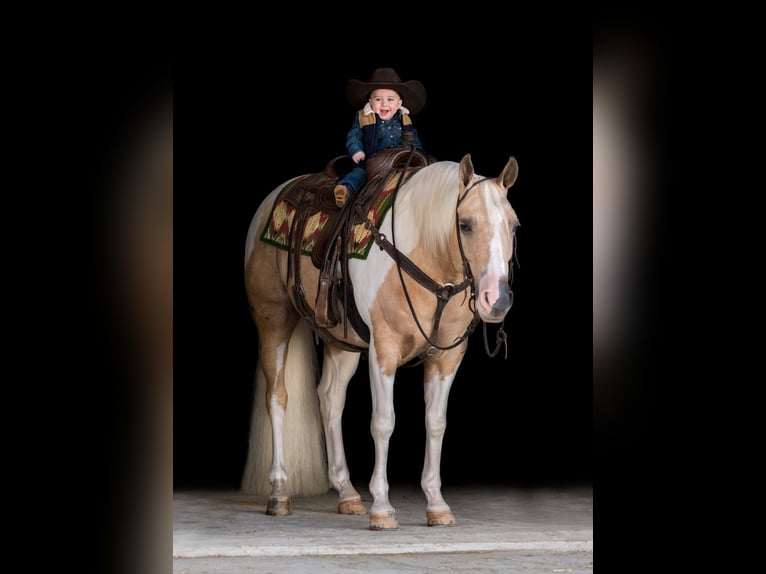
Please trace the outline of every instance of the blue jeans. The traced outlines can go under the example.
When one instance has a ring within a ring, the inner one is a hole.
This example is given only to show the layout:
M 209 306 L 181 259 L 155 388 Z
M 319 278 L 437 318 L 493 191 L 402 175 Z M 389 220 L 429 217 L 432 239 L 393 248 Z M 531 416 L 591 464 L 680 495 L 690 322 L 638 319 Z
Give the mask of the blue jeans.
M 350 195 L 361 187 L 365 183 L 366 177 L 366 170 L 364 167 L 357 165 L 337 183 L 340 185 L 345 185 L 348 189 Z

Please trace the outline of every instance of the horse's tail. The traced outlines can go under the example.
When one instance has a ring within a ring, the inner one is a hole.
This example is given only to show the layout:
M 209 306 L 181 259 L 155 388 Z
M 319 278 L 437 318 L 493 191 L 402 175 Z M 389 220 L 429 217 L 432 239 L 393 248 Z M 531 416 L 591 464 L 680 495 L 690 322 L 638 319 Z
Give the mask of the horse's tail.
M 310 328 L 305 321 L 300 321 L 289 341 L 285 371 L 285 379 L 288 396 L 288 403 L 284 420 L 284 439 L 285 457 L 290 495 L 305 496 L 323 494 L 329 489 L 326 450 L 317 390 L 318 368 L 317 356 Z M 247 460 L 241 487 L 246 494 L 268 495 L 272 490 L 268 477 L 272 460 L 272 436 L 271 421 L 266 408 L 266 381 L 260 363 L 256 366 L 255 385 Z

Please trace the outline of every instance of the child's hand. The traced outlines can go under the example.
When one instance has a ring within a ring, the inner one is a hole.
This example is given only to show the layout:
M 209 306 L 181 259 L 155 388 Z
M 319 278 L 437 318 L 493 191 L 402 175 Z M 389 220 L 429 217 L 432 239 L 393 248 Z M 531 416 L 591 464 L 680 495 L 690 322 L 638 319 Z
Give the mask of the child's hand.
M 359 151 L 355 153 L 354 153 L 352 157 L 352 159 L 355 163 L 359 163 L 361 161 L 365 158 L 365 155 L 363 151 Z

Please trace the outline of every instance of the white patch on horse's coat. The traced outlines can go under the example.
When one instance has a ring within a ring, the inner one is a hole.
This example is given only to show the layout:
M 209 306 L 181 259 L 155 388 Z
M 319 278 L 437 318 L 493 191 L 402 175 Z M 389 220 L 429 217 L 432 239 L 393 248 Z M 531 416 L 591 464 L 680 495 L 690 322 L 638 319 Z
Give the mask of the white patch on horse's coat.
M 277 375 L 279 376 L 280 372 L 284 370 L 285 364 L 285 353 L 286 355 L 289 340 L 280 344 L 276 348 L 276 364 L 278 368 Z
M 325 425 L 325 435 L 327 447 L 329 480 L 331 484 L 339 493 L 341 500 L 355 497 L 359 495 L 350 483 L 350 474 L 345 457 L 342 430 L 342 415 L 345 403 L 348 383 L 356 371 L 360 360 L 360 355 L 356 353 L 344 353 L 327 348 L 325 352 L 322 375 L 318 389 L 322 415 Z
M 510 255 L 503 252 L 503 248 L 501 236 L 502 232 L 507 231 L 507 222 L 505 217 L 503 207 L 499 204 L 496 190 L 489 188 L 491 184 L 480 186 L 480 192 L 488 211 L 487 217 L 488 225 L 491 230 L 491 238 L 489 244 L 489 249 L 490 257 L 488 262 L 486 271 L 488 276 L 499 279 L 507 273 L 507 268 Z
M 374 501 L 369 513 L 377 513 L 394 512 L 388 497 L 389 485 L 386 474 L 388 455 L 388 445 L 395 426 L 395 416 L 393 398 L 394 374 L 385 375 L 379 367 L 374 338 L 371 342 L 368 358 L 371 393 L 372 397 L 372 414 L 370 428 L 376 446 L 385 445 L 385 448 L 375 448 L 375 461 L 374 470 L 369 485 L 370 492 L 373 496 Z
M 440 375 L 437 370 L 432 377 L 424 382 L 424 396 L 426 404 L 426 446 L 425 459 L 421 482 L 421 486 L 428 500 L 428 508 L 440 506 L 446 506 L 441 494 L 440 466 L 441 462 L 441 446 L 447 423 L 447 405 L 451 386 L 457 372 L 456 370 L 444 375 Z
M 283 424 L 285 412 L 275 395 L 271 400 L 269 404 L 269 412 L 272 422 L 272 434 L 273 432 L 272 444 L 277 446 L 285 444 L 283 434 L 284 424 Z M 283 482 L 287 480 L 285 460 L 285 453 L 279 448 L 273 448 L 273 460 L 269 476 L 269 480 L 273 483 L 277 481 Z
M 354 259 L 349 261 L 349 270 L 359 313 L 366 324 L 371 325 L 370 309 L 373 305 L 378 293 L 394 263 L 393 259 L 384 251 L 377 246 L 373 245 L 366 261 Z M 397 248 L 406 255 L 410 253 L 414 246 L 412 235 L 408 230 L 413 229 L 414 224 L 410 215 L 398 212 L 395 216 L 397 227 L 395 238 Z M 393 236 L 391 224 L 392 219 L 389 212 L 379 231 L 391 240 Z M 370 273 L 369 269 L 374 269 L 376 273 Z
M 271 399 L 269 405 L 269 411 L 272 420 L 273 446 L 278 446 L 273 451 L 273 461 L 269 477 L 270 481 L 281 480 L 287 480 L 286 471 L 285 454 L 279 447 L 279 445 L 284 445 L 284 419 L 285 411 L 276 394 Z M 284 369 L 285 365 L 284 361 L 287 348 L 287 342 L 276 346 L 276 364 L 278 368 L 277 377 Z
M 484 320 L 490 319 L 484 314 L 491 312 L 493 307 L 500 295 L 500 281 L 507 277 L 509 263 L 512 253 L 504 251 L 502 236 L 510 232 L 506 206 L 501 204 L 504 200 L 495 187 L 497 183 L 485 181 L 478 185 L 478 189 L 487 212 L 487 222 L 489 239 L 488 244 L 489 259 L 484 270 L 480 275 L 478 289 L 477 307 Z M 512 242 L 510 247 L 512 251 Z

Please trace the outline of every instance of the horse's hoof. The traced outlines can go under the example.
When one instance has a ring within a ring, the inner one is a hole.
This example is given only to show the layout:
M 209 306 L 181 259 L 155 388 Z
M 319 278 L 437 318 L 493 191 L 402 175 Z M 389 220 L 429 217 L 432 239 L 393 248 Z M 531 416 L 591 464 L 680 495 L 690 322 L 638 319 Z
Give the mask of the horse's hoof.
M 428 526 L 455 526 L 457 523 L 453 514 L 449 509 L 445 510 L 427 511 L 427 522 Z
M 276 516 L 284 516 L 292 514 L 290 497 L 270 497 L 268 503 L 266 513 L 267 515 Z
M 360 497 L 356 497 L 346 500 L 340 501 L 338 505 L 338 513 L 346 515 L 363 515 L 367 513 L 367 510 Z
M 369 529 L 378 531 L 383 530 L 399 530 L 399 524 L 393 512 L 385 512 L 383 513 L 370 513 L 370 524 Z

